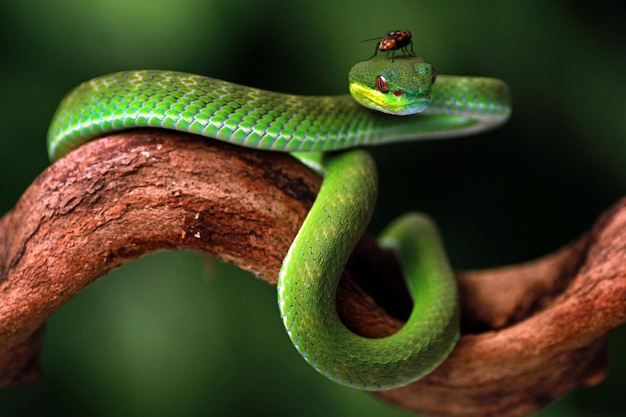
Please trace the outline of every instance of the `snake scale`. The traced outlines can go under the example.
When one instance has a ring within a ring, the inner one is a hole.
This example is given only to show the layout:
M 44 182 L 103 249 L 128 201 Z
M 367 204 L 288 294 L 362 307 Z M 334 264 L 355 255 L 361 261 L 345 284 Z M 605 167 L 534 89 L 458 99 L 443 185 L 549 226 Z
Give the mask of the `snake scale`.
M 54 116 L 49 130 L 48 149 L 51 160 L 59 159 L 84 143 L 110 132 L 140 127 L 174 129 L 257 149 L 289 152 L 325 177 L 315 202 L 284 259 L 278 281 L 278 304 L 286 330 L 298 351 L 318 371 L 338 383 L 364 390 L 382 390 L 402 386 L 417 380 L 437 367 L 451 352 L 459 336 L 459 310 L 456 284 L 442 245 L 432 222 L 421 214 L 408 214 L 393 222 L 381 236 L 380 243 L 398 253 L 414 302 L 413 310 L 404 328 L 389 337 L 375 339 L 358 336 L 345 327 L 337 315 L 335 301 L 337 284 L 352 249 L 364 231 L 374 208 L 377 190 L 377 174 L 372 158 L 362 147 L 401 141 L 455 137 L 482 132 L 499 126 L 509 118 L 511 110 L 509 89 L 503 81 L 491 78 L 438 75 L 430 64 L 415 56 L 397 56 L 393 59 L 378 56 L 354 65 L 349 74 L 350 95 L 330 96 L 301 96 L 265 91 L 203 76 L 170 71 L 148 70 L 119 72 L 85 82 L 67 95 Z

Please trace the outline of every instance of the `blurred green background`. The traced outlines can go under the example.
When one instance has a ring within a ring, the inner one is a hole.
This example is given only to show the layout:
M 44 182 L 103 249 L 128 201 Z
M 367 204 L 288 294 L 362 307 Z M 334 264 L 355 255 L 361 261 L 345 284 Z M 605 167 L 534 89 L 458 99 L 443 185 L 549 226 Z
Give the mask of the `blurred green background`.
M 305 94 L 334 94 L 347 92 L 347 73 L 352 63 L 370 56 L 375 45 L 357 42 L 403 27 L 413 31 L 416 51 L 433 63 L 440 73 L 496 76 L 509 82 L 514 95 L 514 114 L 510 123 L 498 131 L 474 138 L 388 146 L 372 150 L 381 169 L 381 199 L 370 229 L 375 232 L 399 213 L 416 209 L 428 212 L 440 223 L 455 268 L 480 268 L 519 262 L 547 254 L 581 235 L 604 209 L 623 196 L 626 185 L 626 98 L 625 10 L 623 1 L 569 2 L 550 0 L 540 2 L 365 0 L 319 1 L 131 0 L 5 0 L 0 3 L 0 114 L 3 129 L 0 144 L 1 212 L 9 210 L 29 183 L 47 166 L 45 136 L 48 122 L 61 97 L 72 87 L 88 78 L 123 69 L 156 68 L 195 72 L 268 89 Z M 198 255 L 187 253 L 159 253 L 125 266 L 83 291 L 49 320 L 42 359 L 45 374 L 38 383 L 0 390 L 0 409 L 5 416 L 202 416 L 409 416 L 364 394 L 328 382 L 300 359 L 281 326 L 273 288 L 232 266 L 219 264 L 206 272 Z M 626 332 L 622 328 L 611 335 L 609 379 L 596 388 L 582 389 L 545 409 L 540 416 L 623 416 L 626 411 L 623 388 L 626 384 Z

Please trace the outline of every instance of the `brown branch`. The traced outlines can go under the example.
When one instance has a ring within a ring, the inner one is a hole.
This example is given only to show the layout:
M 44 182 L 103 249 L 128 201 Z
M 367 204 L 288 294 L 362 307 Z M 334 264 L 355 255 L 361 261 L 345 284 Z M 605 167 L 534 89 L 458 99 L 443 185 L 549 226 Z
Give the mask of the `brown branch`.
M 30 381 L 38 377 L 37 358 L 42 339 L 41 325 L 58 308 L 80 290 L 115 267 L 149 252 L 165 249 L 188 249 L 212 253 L 255 273 L 274 285 L 281 260 L 316 194 L 321 180 L 286 155 L 248 150 L 172 132 L 145 130 L 113 135 L 86 145 L 48 168 L 25 192 L 13 210 L 0 220 L 0 387 Z M 626 321 L 626 199 L 603 215 L 586 237 L 554 254 L 524 265 L 458 274 L 462 294 L 463 336 L 450 358 L 431 375 L 411 386 L 373 394 L 407 410 L 435 416 L 521 416 L 534 411 L 577 386 L 597 384 L 605 377 L 606 333 Z M 360 243 L 344 276 L 338 296 L 339 312 L 346 324 L 360 334 L 377 337 L 399 329 L 411 306 L 393 257 L 365 237 Z

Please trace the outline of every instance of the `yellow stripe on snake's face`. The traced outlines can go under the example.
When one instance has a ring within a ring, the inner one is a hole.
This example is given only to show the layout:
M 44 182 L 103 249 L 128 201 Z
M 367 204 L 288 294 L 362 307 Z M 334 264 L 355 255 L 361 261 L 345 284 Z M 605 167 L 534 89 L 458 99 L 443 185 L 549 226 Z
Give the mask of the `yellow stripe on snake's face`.
M 366 107 L 386 113 L 397 115 L 409 115 L 421 112 L 429 105 L 431 93 L 431 87 L 435 81 L 437 74 L 434 68 L 420 57 L 396 57 L 393 62 L 387 58 L 375 58 L 358 63 L 351 69 L 349 76 L 349 84 L 350 92 L 356 101 Z

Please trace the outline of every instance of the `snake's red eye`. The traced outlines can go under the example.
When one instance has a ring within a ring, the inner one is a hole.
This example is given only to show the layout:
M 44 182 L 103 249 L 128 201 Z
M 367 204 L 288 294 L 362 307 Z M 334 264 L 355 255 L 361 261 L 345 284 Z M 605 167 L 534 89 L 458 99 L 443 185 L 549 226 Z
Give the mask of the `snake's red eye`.
M 375 80 L 376 86 L 379 91 L 383 93 L 385 93 L 389 92 L 389 87 L 388 87 L 386 79 L 382 76 L 378 75 Z
M 431 85 L 435 83 L 437 78 L 437 72 L 433 66 L 431 76 Z

